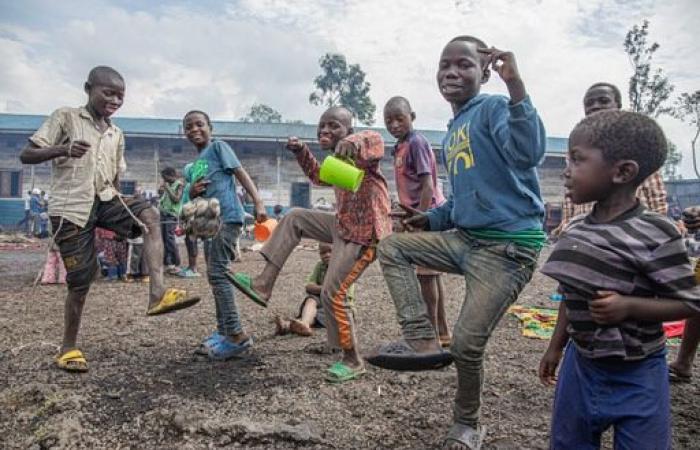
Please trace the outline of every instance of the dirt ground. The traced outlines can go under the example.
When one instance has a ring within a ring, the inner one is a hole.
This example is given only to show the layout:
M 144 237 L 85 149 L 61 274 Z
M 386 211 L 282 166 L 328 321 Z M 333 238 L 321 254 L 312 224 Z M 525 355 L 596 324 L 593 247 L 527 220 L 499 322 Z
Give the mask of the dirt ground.
M 238 294 L 237 299 L 245 327 L 257 340 L 253 350 L 245 358 L 215 363 L 193 357 L 193 350 L 214 327 L 214 304 L 205 278 L 190 280 L 167 278 L 171 284 L 185 287 L 204 296 L 201 304 L 182 312 L 156 318 L 146 318 L 146 285 L 97 282 L 90 291 L 79 342 L 90 364 L 90 373 L 76 376 L 59 371 L 51 364 L 62 333 L 64 287 L 39 286 L 35 291 L 29 286 L 43 260 L 43 249 L 0 249 L 0 390 L 0 448 L 145 448 L 154 449 L 227 447 L 232 448 L 387 448 L 420 449 L 437 448 L 449 426 L 456 378 L 454 367 L 435 372 L 396 373 L 370 367 L 363 379 L 335 387 L 324 382 L 323 373 L 336 356 L 323 352 L 324 332 L 309 338 L 273 337 L 272 316 L 294 314 L 299 303 L 305 278 L 318 256 L 314 250 L 296 250 L 281 276 L 269 310 L 264 310 Z M 553 390 L 540 386 L 535 371 L 547 342 L 521 337 L 516 319 L 509 315 L 503 319 L 490 342 L 485 361 L 486 382 L 483 397 L 483 422 L 488 428 L 485 449 L 546 449 Z M 393 307 L 378 266 L 373 264 L 357 285 L 359 335 L 363 350 L 400 335 Z M 672 386 L 674 449 L 700 448 L 700 370 L 691 384 Z M 520 297 L 518 304 L 548 306 L 553 283 L 538 274 Z M 463 281 L 457 276 L 446 277 L 449 318 L 455 318 L 462 299 Z M 244 261 L 236 264 L 238 270 L 258 271 L 263 259 L 256 253 L 244 253 Z

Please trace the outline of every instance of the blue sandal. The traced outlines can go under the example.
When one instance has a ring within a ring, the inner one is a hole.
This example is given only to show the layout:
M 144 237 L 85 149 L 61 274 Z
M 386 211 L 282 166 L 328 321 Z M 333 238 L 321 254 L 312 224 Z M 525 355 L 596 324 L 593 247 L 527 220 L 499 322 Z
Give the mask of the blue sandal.
M 195 354 L 204 355 L 208 355 L 211 348 L 212 348 L 224 339 L 226 338 L 216 330 L 212 334 L 203 340 L 199 347 L 195 350 Z
M 219 361 L 225 361 L 238 356 L 244 353 L 252 347 L 253 341 L 253 337 L 251 336 L 243 342 L 237 343 L 234 342 L 230 339 L 225 337 L 209 349 L 208 354 L 209 359 Z

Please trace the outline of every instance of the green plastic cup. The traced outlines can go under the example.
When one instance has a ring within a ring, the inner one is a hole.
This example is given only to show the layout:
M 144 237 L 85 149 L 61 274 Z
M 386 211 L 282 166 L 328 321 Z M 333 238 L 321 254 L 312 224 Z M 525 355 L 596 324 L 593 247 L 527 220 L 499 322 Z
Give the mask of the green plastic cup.
M 343 159 L 331 155 L 326 157 L 321 166 L 319 176 L 323 182 L 354 193 L 358 190 L 362 182 L 364 175 L 364 171 L 356 167 L 352 161 Z

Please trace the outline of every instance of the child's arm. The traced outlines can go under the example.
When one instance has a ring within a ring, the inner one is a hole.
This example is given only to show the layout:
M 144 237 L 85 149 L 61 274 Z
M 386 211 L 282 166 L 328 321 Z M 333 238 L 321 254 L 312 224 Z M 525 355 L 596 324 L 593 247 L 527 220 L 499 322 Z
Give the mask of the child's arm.
M 179 203 L 182 198 L 182 196 L 183 188 L 182 183 L 178 183 L 178 184 L 175 190 L 173 191 L 167 183 L 163 186 L 167 194 L 170 198 L 172 202 L 177 203 Z
M 506 84 L 510 97 L 510 102 L 506 103 L 501 101 L 493 102 L 489 112 L 489 123 L 491 134 L 507 161 L 514 167 L 522 170 L 532 168 L 539 164 L 544 155 L 546 143 L 546 139 L 544 127 L 537 113 L 528 96 L 522 79 L 519 73 L 513 53 L 492 48 L 478 51 L 488 54 L 493 70 L 498 73 Z
M 294 154 L 301 169 L 314 184 L 320 186 L 330 186 L 327 184 L 322 182 L 319 177 L 320 171 L 320 165 L 310 150 L 307 144 L 292 136 L 288 138 L 288 142 L 286 148 Z
M 563 349 L 568 341 L 569 337 L 567 330 L 568 322 L 564 302 L 561 302 L 559 307 L 556 325 L 548 347 L 540 362 L 538 374 L 541 381 L 545 386 L 550 386 L 556 384 L 556 370 L 561 359 Z
M 262 200 L 259 195 L 256 186 L 243 167 L 239 167 L 233 170 L 233 171 L 236 178 L 246 191 L 252 198 L 255 206 L 256 220 L 260 222 L 267 220 L 267 213 Z
M 588 304 L 593 320 L 597 323 L 605 325 L 616 324 L 628 319 L 655 322 L 681 320 L 693 316 L 700 316 L 700 302 L 683 301 L 676 299 L 665 299 L 644 298 L 621 295 L 617 293 L 608 291 L 599 291 L 600 297 L 593 300 Z
M 419 176 L 420 181 L 421 185 L 420 200 L 418 207 L 419 210 L 424 211 L 428 210 L 432 202 L 433 195 L 433 191 L 432 174 L 428 173 Z
M 384 157 L 384 143 L 380 134 L 374 131 L 366 130 L 348 136 L 338 143 L 335 153 L 353 159 L 358 167 L 365 169 L 379 161 Z M 346 145 L 349 143 L 353 145 Z
M 429 210 L 425 213 L 428 219 L 429 223 L 427 230 L 432 231 L 442 231 L 454 228 L 454 225 L 452 221 L 452 212 L 454 201 L 452 193 L 450 193 L 446 202 L 441 206 Z
M 90 143 L 80 140 L 70 141 L 70 137 L 65 133 L 65 125 L 68 120 L 65 109 L 60 109 L 53 112 L 33 135 L 29 138 L 29 142 L 20 153 L 20 159 L 23 164 L 37 164 L 58 158 L 81 158 L 90 150 Z

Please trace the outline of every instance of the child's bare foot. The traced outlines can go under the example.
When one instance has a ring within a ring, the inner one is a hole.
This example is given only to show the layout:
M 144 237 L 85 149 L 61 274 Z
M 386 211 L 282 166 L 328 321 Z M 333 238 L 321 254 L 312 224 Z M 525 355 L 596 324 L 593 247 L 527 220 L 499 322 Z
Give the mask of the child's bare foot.
M 314 334 L 312 329 L 308 325 L 298 320 L 294 319 L 289 322 L 289 331 L 300 336 L 307 337 L 311 336 Z
M 290 331 L 290 321 L 286 320 L 284 320 L 279 316 L 275 316 L 274 320 L 275 324 L 275 335 L 276 335 L 280 336 L 288 334 Z

